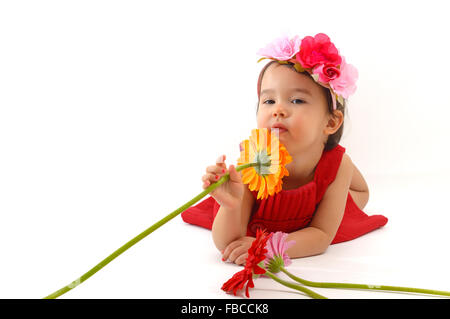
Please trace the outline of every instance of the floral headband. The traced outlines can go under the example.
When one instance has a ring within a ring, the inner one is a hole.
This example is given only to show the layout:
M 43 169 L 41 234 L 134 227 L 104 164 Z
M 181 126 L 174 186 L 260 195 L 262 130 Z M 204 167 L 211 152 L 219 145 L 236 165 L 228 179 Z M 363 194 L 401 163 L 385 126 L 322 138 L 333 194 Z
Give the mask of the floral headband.
M 307 36 L 302 39 L 296 36 L 291 39 L 284 37 L 278 38 L 262 49 L 258 50 L 257 54 L 263 56 L 257 62 L 267 58 L 273 60 L 277 61 L 281 64 L 293 64 L 296 72 L 308 72 L 315 81 L 322 86 L 330 90 L 333 104 L 333 110 L 336 110 L 336 98 L 342 105 L 346 99 L 355 92 L 356 88 L 355 84 L 358 77 L 358 70 L 352 65 L 346 63 L 344 57 L 340 55 L 338 50 L 327 35 L 323 33 L 318 33 L 315 37 Z

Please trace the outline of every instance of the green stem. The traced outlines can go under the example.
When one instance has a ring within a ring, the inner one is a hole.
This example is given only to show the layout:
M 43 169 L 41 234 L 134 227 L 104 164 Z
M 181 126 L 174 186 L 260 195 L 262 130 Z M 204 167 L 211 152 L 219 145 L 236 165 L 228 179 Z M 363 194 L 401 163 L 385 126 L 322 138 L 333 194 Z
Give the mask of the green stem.
M 301 291 L 305 293 L 311 297 L 315 299 L 327 299 L 327 298 L 307 288 L 294 283 L 283 280 L 276 276 L 272 273 L 266 270 L 265 276 L 266 275 L 285 286 Z
M 370 285 L 362 284 L 342 283 L 318 282 L 309 281 L 298 277 L 294 275 L 289 272 L 282 266 L 280 268 L 282 272 L 283 272 L 291 278 L 296 281 L 307 286 L 313 287 L 324 288 L 330 288 L 353 289 L 362 289 L 375 290 L 394 291 L 414 293 L 419 293 L 437 295 L 446 296 L 450 296 L 450 292 L 446 291 L 433 290 L 427 289 L 415 288 L 394 286 L 380 285 Z
M 76 280 L 44 298 L 45 299 L 54 299 L 62 295 L 85 281 L 121 254 L 141 240 L 166 223 L 193 205 L 216 188 L 229 180 L 229 172 L 216 182 L 211 185 L 202 192 L 186 203 L 154 224 L 132 239 L 111 254 L 91 269 Z M 257 162 L 253 162 L 237 166 L 235 170 L 240 171 L 246 168 L 262 165 L 265 166 L 270 166 L 270 163 L 261 164 Z

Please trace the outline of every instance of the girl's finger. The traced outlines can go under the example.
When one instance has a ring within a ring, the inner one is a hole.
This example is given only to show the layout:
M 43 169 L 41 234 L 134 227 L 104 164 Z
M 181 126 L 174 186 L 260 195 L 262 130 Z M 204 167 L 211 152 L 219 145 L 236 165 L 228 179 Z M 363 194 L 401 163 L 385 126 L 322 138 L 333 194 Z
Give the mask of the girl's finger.
M 225 162 L 226 158 L 226 155 L 225 154 L 220 156 L 216 159 L 216 165 L 221 167 L 225 167 L 226 168 Z
M 230 165 L 229 170 L 230 177 L 230 181 L 240 183 L 242 180 L 242 173 L 237 171 L 235 166 L 234 165 Z
M 202 181 L 205 182 L 213 182 L 213 183 L 218 181 L 221 177 L 221 174 L 206 174 L 202 176 Z
M 223 155 L 221 155 L 216 159 L 216 163 L 218 164 L 223 163 L 225 162 L 226 156 L 224 153 Z
M 241 246 L 236 247 L 229 255 L 228 259 L 233 262 L 236 263 L 237 258 L 246 253 L 247 251 L 247 249 L 245 249 L 244 245 L 239 245 Z
M 225 174 L 226 172 L 226 166 L 219 166 L 215 165 L 213 166 L 208 166 L 206 170 L 207 173 L 220 174 Z
M 248 252 L 246 252 L 240 255 L 240 256 L 236 258 L 235 263 L 235 264 L 240 265 L 244 265 L 248 256 Z
M 210 186 L 210 185 L 215 183 L 219 181 L 219 180 L 222 176 L 219 174 L 206 174 L 202 176 L 203 185 L 201 186 L 205 189 Z
M 242 243 L 238 240 L 236 241 L 234 241 L 229 244 L 228 245 L 224 250 L 222 256 L 222 260 L 225 261 L 229 259 L 229 256 L 232 251 Z

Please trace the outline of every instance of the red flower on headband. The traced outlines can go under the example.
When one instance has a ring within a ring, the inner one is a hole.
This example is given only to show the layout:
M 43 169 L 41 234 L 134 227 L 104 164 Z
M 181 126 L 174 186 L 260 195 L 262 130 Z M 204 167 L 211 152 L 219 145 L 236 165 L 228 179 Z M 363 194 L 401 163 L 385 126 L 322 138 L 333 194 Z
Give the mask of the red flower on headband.
M 341 64 L 341 57 L 337 49 L 330 39 L 326 34 L 322 33 L 318 33 L 315 37 L 307 36 L 303 38 L 301 43 L 300 50 L 296 55 L 296 58 L 300 63 L 303 68 L 312 68 L 320 64 L 326 65 L 330 64 L 335 67 Z
M 221 289 L 227 292 L 231 292 L 232 291 L 235 296 L 237 291 L 242 289 L 247 282 L 246 291 L 246 295 L 249 299 L 249 288 L 254 288 L 253 278 L 253 274 L 258 274 L 256 275 L 264 274 L 266 271 L 257 264 L 266 259 L 265 255 L 268 251 L 265 247 L 268 240 L 272 235 L 258 229 L 256 235 L 256 237 L 248 251 L 248 256 L 246 260 L 244 269 L 240 271 L 233 275 L 233 277 L 223 284 Z
M 313 69 L 313 73 L 319 75 L 319 81 L 323 83 L 327 83 L 339 77 L 340 75 L 340 70 L 333 65 L 331 64 L 328 64 L 324 65 L 320 65 L 316 67 Z

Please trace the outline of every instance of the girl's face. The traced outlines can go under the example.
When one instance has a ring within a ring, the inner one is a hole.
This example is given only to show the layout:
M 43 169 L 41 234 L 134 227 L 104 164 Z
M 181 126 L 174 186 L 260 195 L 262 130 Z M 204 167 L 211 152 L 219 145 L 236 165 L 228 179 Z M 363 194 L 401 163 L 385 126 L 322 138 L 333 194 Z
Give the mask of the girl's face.
M 323 145 L 326 141 L 327 135 L 325 130 L 329 118 L 327 108 L 327 100 L 322 88 L 307 75 L 299 73 L 285 66 L 275 63 L 266 68 L 261 84 L 260 98 L 258 107 L 257 120 L 257 128 L 270 128 L 277 123 L 282 123 L 288 129 L 285 131 L 280 131 L 279 140 L 287 149 L 290 154 L 302 153 L 312 149 L 317 149 L 320 142 Z

